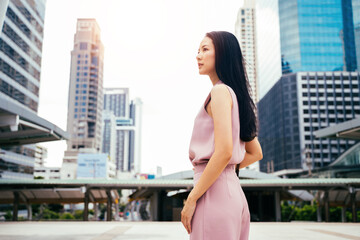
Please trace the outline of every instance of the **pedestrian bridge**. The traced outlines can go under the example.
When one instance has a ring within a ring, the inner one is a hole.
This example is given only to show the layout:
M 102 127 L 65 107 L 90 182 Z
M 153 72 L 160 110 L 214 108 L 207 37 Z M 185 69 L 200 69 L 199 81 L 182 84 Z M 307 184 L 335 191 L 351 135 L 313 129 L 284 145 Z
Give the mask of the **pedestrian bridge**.
M 188 193 L 193 187 L 193 179 L 130 179 L 126 180 L 104 179 L 50 180 L 38 179 L 33 180 L 0 180 L 0 204 L 14 204 L 13 212 L 14 220 L 16 220 L 18 205 L 23 204 L 31 205 L 37 203 L 84 203 L 84 220 L 87 220 L 88 204 L 90 202 L 97 203 L 106 202 L 108 207 L 107 219 L 111 220 L 111 210 L 112 203 L 117 202 L 119 198 L 117 190 L 126 189 L 132 189 L 137 190 L 131 195 L 132 199 L 156 196 L 152 201 L 156 202 L 154 211 L 157 212 L 167 194 L 158 194 L 177 190 L 182 193 Z M 334 206 L 338 205 L 346 207 L 352 207 L 353 213 L 360 204 L 360 178 L 317 178 L 295 179 L 271 178 L 269 179 L 239 179 L 244 192 L 258 192 L 256 193 L 273 192 L 273 204 L 271 207 L 275 209 L 275 217 L 276 221 L 280 221 L 281 216 L 280 209 L 280 200 L 285 199 L 294 199 L 294 195 L 299 199 L 308 201 L 313 199 L 306 199 L 310 195 L 295 194 L 288 194 L 292 191 L 300 191 L 317 190 L 316 197 L 319 203 L 325 206 L 325 211 L 328 212 L 329 206 Z M 156 213 L 156 220 L 163 220 Z M 254 201 L 249 201 L 250 206 Z

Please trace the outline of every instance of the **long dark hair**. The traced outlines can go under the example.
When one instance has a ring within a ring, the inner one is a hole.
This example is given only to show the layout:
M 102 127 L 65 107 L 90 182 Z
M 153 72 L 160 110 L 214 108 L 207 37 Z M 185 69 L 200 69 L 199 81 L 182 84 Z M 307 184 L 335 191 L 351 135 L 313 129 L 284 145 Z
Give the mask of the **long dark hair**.
M 250 96 L 251 88 L 247 76 L 244 61 L 238 40 L 232 33 L 224 31 L 213 31 L 206 33 L 206 36 L 212 39 L 215 49 L 215 66 L 216 72 L 220 80 L 233 89 L 236 95 L 239 109 L 240 127 L 240 139 L 245 142 L 248 142 L 254 139 L 258 134 L 258 122 L 255 114 L 256 110 L 256 106 Z M 240 164 L 237 164 L 235 171 L 239 175 L 239 168 Z

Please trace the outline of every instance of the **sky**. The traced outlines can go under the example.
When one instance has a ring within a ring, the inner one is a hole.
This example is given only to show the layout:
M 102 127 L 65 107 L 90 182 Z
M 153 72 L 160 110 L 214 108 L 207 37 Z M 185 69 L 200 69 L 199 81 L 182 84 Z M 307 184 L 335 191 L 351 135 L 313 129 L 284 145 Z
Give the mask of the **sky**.
M 185 170 L 191 170 L 192 166 L 188 156 L 188 152 L 194 120 L 212 86 L 210 79 L 205 75 L 199 75 L 196 59 L 198 47 L 206 32 L 220 30 L 234 33 L 238 9 L 242 6 L 243 1 L 227 0 L 189 0 L 179 1 L 157 0 L 134 1 L 96 0 L 48 0 L 46 4 L 42 58 L 39 115 L 66 131 L 69 78 L 70 74 L 70 58 L 78 18 L 96 18 L 101 29 L 101 39 L 105 47 L 104 60 L 104 87 L 129 87 L 130 99 L 138 97 L 143 101 L 141 152 L 141 172 L 155 174 L 157 166 L 161 166 L 163 175 Z M 46 166 L 61 166 L 67 141 L 55 141 L 40 144 L 48 148 L 48 156 Z

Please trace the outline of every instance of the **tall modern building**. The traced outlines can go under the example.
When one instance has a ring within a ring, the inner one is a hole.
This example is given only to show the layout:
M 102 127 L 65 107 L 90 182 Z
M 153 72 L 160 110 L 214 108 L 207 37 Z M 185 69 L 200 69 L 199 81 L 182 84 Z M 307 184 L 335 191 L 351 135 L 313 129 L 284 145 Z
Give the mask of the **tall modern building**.
M 259 99 L 263 97 L 279 79 L 282 74 L 282 69 L 280 59 L 281 59 L 280 42 L 279 17 L 278 12 L 278 0 L 256 0 L 256 38 L 257 60 L 258 66 L 257 71 Z
M 311 71 L 354 71 L 357 66 L 355 46 L 353 13 L 351 0 L 326 0 L 308 1 L 286 0 L 279 0 L 278 4 L 279 10 L 280 33 L 281 51 L 281 57 L 283 73 Z
M 129 88 L 106 88 L 104 96 L 104 111 L 110 112 L 114 115 L 116 119 L 115 125 L 117 126 L 116 122 L 121 120 L 124 121 L 130 121 L 129 117 Z M 124 130 L 116 129 L 115 144 L 115 161 L 117 170 L 121 172 L 123 171 L 127 171 L 128 167 L 127 164 L 127 160 L 129 157 L 129 130 Z M 104 139 L 103 144 L 107 143 L 108 141 Z M 128 125 L 132 125 L 131 121 Z
M 67 144 L 67 149 L 63 161 L 62 171 L 70 173 L 64 175 L 70 176 L 75 176 L 76 170 L 77 156 L 80 149 L 92 149 L 96 152 L 101 152 L 101 132 L 103 101 L 103 73 L 104 49 L 100 35 L 100 28 L 95 19 L 78 19 L 74 39 L 74 47 L 71 53 L 71 58 L 70 81 L 69 87 L 68 110 L 67 130 L 70 134 L 70 138 Z
M 353 12 L 352 17 L 353 15 L 354 29 L 354 35 L 355 41 L 356 55 L 357 67 L 357 71 L 360 71 L 360 0 L 352 0 L 352 8 Z
M 282 170 L 301 169 L 308 169 L 306 154 L 308 150 L 311 168 L 319 168 L 327 166 L 334 161 L 344 152 L 353 146 L 356 142 L 355 140 L 345 139 L 331 139 L 315 138 L 313 132 L 340 123 L 356 118 L 360 118 L 360 72 L 299 72 L 283 75 L 280 79 L 260 101 L 258 105 L 260 127 L 259 134 L 259 138 L 263 151 L 264 158 L 260 163 L 260 170 L 264 172 L 274 172 Z
M 141 172 L 141 147 L 142 125 L 142 105 L 143 103 L 140 98 L 136 98 L 131 101 L 130 108 L 130 118 L 132 119 L 135 130 L 131 132 L 130 133 L 130 145 L 129 152 L 130 150 L 129 157 L 129 164 L 128 162 L 129 170 L 134 170 L 136 174 Z
M 256 104 L 259 100 L 259 90 L 258 67 L 257 44 L 256 15 L 255 1 L 249 0 L 245 0 L 243 6 L 238 10 L 237 19 L 235 26 L 235 35 L 237 38 L 240 45 L 243 57 L 243 62 L 248 80 L 252 91 L 250 95 Z M 259 169 L 259 161 L 247 167 L 247 169 L 250 169 L 258 171 Z
M 245 0 L 243 7 L 239 9 L 235 26 L 235 35 L 239 42 L 244 60 L 247 75 L 252 92 L 250 95 L 255 103 L 259 102 L 259 98 L 258 89 L 259 89 L 258 78 L 257 50 L 257 46 L 256 41 L 257 40 L 256 33 L 256 17 L 255 2 L 251 0 Z
M 141 119 L 141 107 L 142 103 L 140 99 L 137 98 L 129 102 L 129 88 L 106 88 L 104 95 L 104 110 L 105 118 L 104 116 L 103 141 L 103 147 L 102 151 L 105 153 L 111 154 L 111 150 L 113 145 L 115 146 L 115 161 L 118 174 L 129 172 L 136 173 L 140 173 L 140 163 Z M 115 125 L 115 132 L 113 130 L 113 125 Z M 113 139 L 115 133 L 115 141 Z
M 66 133 L 58 127 L 37 115 L 39 103 L 39 94 L 43 38 L 44 26 L 45 4 L 44 0 L 5 0 L 0 2 L 0 26 L 2 26 L 0 38 L 0 147 L 0 178 L 27 179 L 33 179 L 34 166 L 36 161 L 43 158 L 45 151 L 39 151 L 39 147 L 35 144 L 39 142 L 50 141 L 62 139 L 67 137 Z

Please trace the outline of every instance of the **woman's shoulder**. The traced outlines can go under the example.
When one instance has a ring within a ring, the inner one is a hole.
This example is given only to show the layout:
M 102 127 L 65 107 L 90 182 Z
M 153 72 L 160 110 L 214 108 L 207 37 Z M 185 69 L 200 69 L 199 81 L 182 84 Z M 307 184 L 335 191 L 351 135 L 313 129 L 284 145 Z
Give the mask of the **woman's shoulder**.
M 212 99 L 228 99 L 232 101 L 232 92 L 231 94 L 232 89 L 227 85 L 222 83 L 220 84 L 216 84 L 211 90 L 210 94 Z
M 211 94 L 213 94 L 228 95 L 230 94 L 231 95 L 235 94 L 234 90 L 229 86 L 226 84 L 222 82 L 222 83 L 214 85 L 211 91 Z

